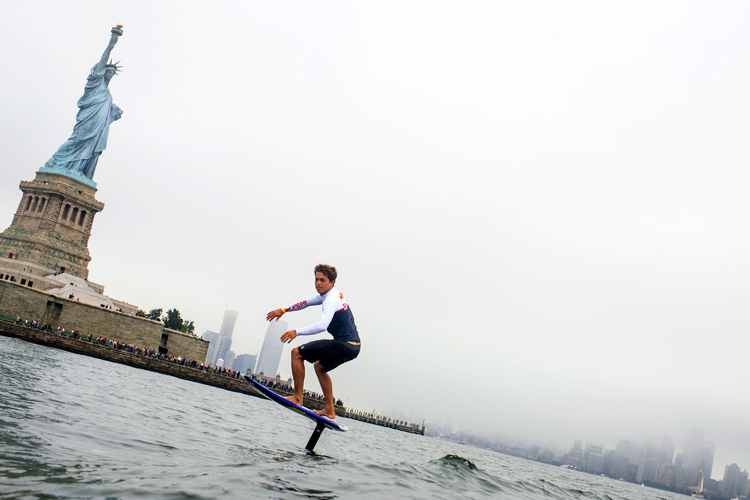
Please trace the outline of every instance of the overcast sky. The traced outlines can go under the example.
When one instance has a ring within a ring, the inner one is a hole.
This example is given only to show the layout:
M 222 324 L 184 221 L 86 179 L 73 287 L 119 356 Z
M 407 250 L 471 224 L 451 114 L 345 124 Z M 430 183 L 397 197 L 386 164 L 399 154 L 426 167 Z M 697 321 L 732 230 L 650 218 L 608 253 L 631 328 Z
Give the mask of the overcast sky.
M 673 438 L 681 452 L 684 434 L 698 429 L 717 446 L 713 477 L 720 479 L 728 462 L 750 468 L 750 400 L 747 396 L 750 263 L 748 137 L 750 102 L 750 5 L 742 2 L 326 2 L 28 2 L 4 3 L 0 23 L 3 70 L 0 91 L 2 168 L 0 226 L 7 227 L 20 200 L 19 181 L 30 180 L 71 133 L 86 77 L 108 43 L 111 27 L 122 21 L 125 32 L 112 54 L 126 68 L 109 85 L 123 118 L 114 124 L 95 176 L 104 211 L 96 217 L 91 242 L 90 280 L 105 285 L 107 294 L 147 309 L 177 307 L 199 332 L 219 329 L 226 305 L 240 312 L 234 335 L 234 352 L 256 354 L 263 340 L 265 312 L 313 295 L 313 267 L 320 262 L 334 264 L 363 339 L 360 358 L 333 371 L 335 394 L 355 408 L 422 418 L 461 429 L 568 448 L 577 437 L 613 448 L 619 439 Z M 285 316 L 291 328 L 316 321 L 319 309 Z M 281 363 L 281 376 L 290 376 L 288 346 Z M 319 388 L 311 370 L 307 386 Z

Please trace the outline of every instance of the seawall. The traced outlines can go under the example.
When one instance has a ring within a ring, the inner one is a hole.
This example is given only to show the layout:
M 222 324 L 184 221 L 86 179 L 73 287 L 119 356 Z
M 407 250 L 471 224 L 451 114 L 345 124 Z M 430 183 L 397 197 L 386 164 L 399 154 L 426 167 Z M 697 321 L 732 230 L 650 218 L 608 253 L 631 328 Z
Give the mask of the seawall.
M 0 314 L 14 318 L 19 316 L 24 319 L 36 320 L 56 328 L 60 326 L 68 330 L 76 330 L 88 335 L 116 338 L 118 342 L 129 344 L 190 359 L 201 360 L 205 359 L 209 344 L 206 340 L 181 332 L 166 329 L 162 323 L 100 307 L 57 296 L 4 280 L 0 284 Z

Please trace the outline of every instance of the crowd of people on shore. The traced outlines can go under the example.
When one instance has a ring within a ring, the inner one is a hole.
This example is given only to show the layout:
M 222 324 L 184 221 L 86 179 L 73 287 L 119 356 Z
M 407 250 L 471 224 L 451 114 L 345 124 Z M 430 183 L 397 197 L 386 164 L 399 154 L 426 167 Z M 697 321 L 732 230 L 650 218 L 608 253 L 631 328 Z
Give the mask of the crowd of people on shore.
M 160 353 L 152 349 L 140 347 L 134 344 L 128 344 L 112 339 L 100 336 L 95 337 L 93 336 L 82 335 L 78 330 L 67 330 L 62 327 L 55 328 L 47 324 L 42 325 L 40 321 L 34 320 L 24 320 L 18 315 L 15 324 L 44 331 L 51 332 L 61 336 L 70 336 L 73 338 L 103 345 L 115 349 L 128 352 L 135 354 L 166 361 L 183 366 L 234 378 L 239 378 L 243 375 L 239 371 L 231 370 L 202 362 L 165 353 Z
M 47 324 L 41 326 L 41 322 L 35 320 L 29 321 L 31 320 L 23 320 L 19 315 L 15 322 L 15 324 L 24 326 L 45 331 L 51 331 L 52 328 Z
M 231 378 L 241 379 L 244 374 L 239 371 L 229 369 L 165 353 L 161 353 L 148 348 L 140 347 L 134 344 L 128 344 L 112 339 L 101 336 L 91 336 L 83 335 L 77 330 L 67 330 L 62 327 L 55 328 L 48 324 L 42 325 L 40 321 L 34 320 L 23 320 L 19 315 L 16 319 L 15 324 L 57 334 L 61 336 L 70 336 L 76 339 L 92 342 L 118 350 L 165 361 L 206 372 L 214 373 Z M 292 394 L 294 390 L 290 384 L 277 380 L 268 380 L 255 374 L 247 373 L 260 381 L 262 385 L 276 391 Z M 324 396 L 316 392 L 304 389 L 304 397 L 325 403 Z M 334 405 L 343 406 L 343 402 L 339 398 Z
M 254 378 L 262 384 L 272 390 L 276 391 L 289 393 L 293 393 L 293 387 L 289 384 L 285 382 L 278 380 L 273 380 L 269 381 L 264 378 L 254 374 Z
M 49 332 L 53 332 L 59 335 L 63 335 L 66 334 L 65 330 L 61 327 L 59 327 L 55 330 L 51 325 L 47 324 L 42 325 L 40 321 L 34 320 L 23 320 L 19 315 L 15 322 L 15 324 L 43 331 Z M 70 334 L 75 338 L 80 338 L 80 332 L 71 329 Z
M 117 349 L 152 358 L 195 369 L 202 371 L 214 373 L 232 378 L 240 378 L 242 374 L 238 371 L 230 370 L 195 360 L 160 352 L 147 348 L 140 347 L 134 344 L 124 344 L 112 339 L 104 337 L 96 337 L 93 341 L 101 345 L 105 345 Z

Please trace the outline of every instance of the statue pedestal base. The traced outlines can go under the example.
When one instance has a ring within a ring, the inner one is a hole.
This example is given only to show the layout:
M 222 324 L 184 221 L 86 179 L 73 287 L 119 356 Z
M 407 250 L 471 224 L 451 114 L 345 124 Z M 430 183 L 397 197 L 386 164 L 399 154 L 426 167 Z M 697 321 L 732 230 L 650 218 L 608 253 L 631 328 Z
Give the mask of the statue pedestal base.
M 97 188 L 96 182 L 77 172 L 72 172 L 68 170 L 62 168 L 52 167 L 46 167 L 46 166 L 39 169 L 38 173 L 45 173 L 63 175 L 70 178 L 87 185 L 95 189 Z
M 21 181 L 20 186 L 23 196 L 10 226 L 0 234 L 0 257 L 15 261 L 21 261 L 40 267 L 39 271 L 47 270 L 69 272 L 85 279 L 88 275 L 88 265 L 91 259 L 88 248 L 88 244 L 95 215 L 103 210 L 104 204 L 95 199 L 96 188 L 92 187 L 90 178 L 86 184 L 73 176 L 58 173 L 38 172 L 33 181 Z

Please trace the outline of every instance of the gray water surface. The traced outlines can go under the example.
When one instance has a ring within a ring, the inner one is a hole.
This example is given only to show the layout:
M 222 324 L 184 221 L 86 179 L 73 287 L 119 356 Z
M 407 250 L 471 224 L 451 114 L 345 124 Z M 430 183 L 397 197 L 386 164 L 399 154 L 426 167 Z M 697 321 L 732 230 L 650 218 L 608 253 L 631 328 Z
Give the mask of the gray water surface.
M 485 499 L 680 499 L 685 497 L 601 477 L 540 464 L 479 449 L 341 418 L 351 430 L 345 434 L 325 430 L 313 454 L 303 450 L 314 426 L 312 422 L 269 401 L 0 336 L 0 499 L 104 498 L 207 499 L 215 498 L 312 499 L 362 498 L 389 499 Z

